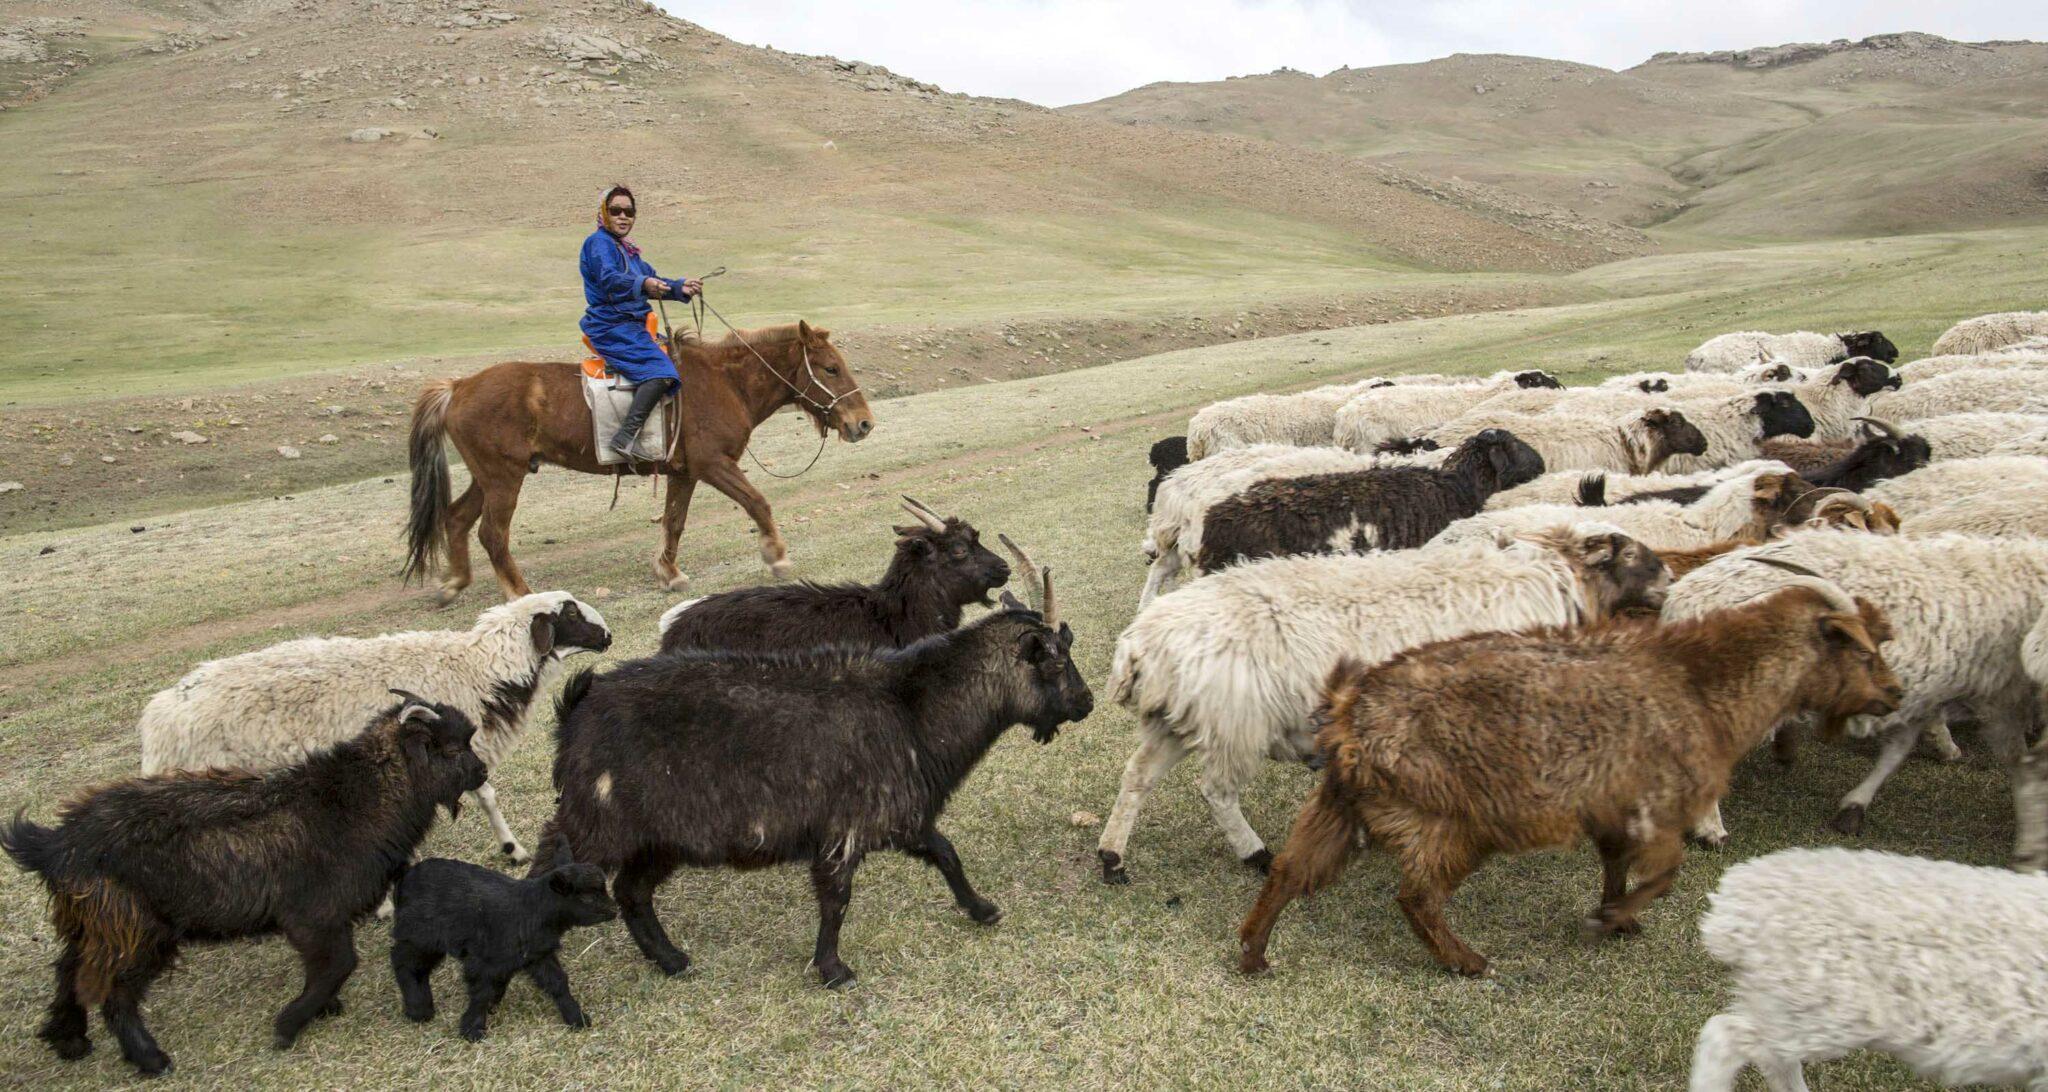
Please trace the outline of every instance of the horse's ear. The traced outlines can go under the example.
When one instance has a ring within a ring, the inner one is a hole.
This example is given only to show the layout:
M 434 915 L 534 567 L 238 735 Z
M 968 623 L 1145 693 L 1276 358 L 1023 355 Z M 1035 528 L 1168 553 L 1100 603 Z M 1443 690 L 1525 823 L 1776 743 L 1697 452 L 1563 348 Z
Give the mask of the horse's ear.
M 798 325 L 798 330 L 799 336 L 802 341 L 808 342 L 812 340 L 812 329 L 805 320 L 800 319 Z

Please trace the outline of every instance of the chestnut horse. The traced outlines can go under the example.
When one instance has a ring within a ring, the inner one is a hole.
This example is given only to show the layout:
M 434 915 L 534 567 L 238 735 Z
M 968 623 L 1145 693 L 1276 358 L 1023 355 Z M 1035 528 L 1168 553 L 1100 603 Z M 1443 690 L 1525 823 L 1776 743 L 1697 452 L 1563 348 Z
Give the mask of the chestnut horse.
M 410 441 L 412 478 L 407 579 L 429 575 L 437 557 L 446 556 L 440 603 L 450 603 L 472 581 L 468 537 L 473 525 L 508 600 L 530 592 L 509 550 L 509 530 L 525 476 L 544 462 L 586 473 L 612 475 L 616 469 L 597 462 L 591 414 L 582 394 L 578 364 L 505 362 L 464 378 L 434 380 L 423 389 L 414 409 Z M 657 578 L 672 592 L 689 586 L 675 559 L 693 491 L 701 480 L 740 504 L 759 529 L 761 557 L 778 579 L 790 572 L 786 548 L 766 499 L 747 479 L 737 462 L 755 428 L 783 406 L 794 403 L 813 420 L 822 442 L 829 427 L 849 443 L 864 439 L 874 428 L 873 416 L 849 366 L 829 340 L 830 331 L 802 323 L 735 332 L 720 340 L 683 342 L 679 347 L 681 441 L 673 461 L 634 464 L 628 473 L 667 475 L 662 548 L 653 565 Z M 468 490 L 453 500 L 443 438 L 452 440 L 472 476 Z

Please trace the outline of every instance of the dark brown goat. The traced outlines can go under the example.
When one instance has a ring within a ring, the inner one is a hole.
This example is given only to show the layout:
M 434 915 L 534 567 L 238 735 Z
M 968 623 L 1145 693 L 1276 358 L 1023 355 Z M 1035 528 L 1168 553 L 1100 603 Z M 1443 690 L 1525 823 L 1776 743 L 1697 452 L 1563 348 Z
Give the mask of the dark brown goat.
M 1260 972 L 1274 919 L 1288 903 L 1337 879 L 1361 835 L 1395 855 L 1402 873 L 1397 900 L 1412 929 L 1440 963 L 1463 974 L 1483 974 L 1488 961 L 1457 938 L 1442 916 L 1445 903 L 1463 879 L 1490 855 L 1561 847 L 1589 838 L 1598 849 L 1604 872 L 1601 901 L 1586 927 L 1599 935 L 1634 932 L 1638 913 L 1669 887 L 1683 858 L 1683 835 L 1724 793 L 1732 768 L 1786 716 L 1810 710 L 1831 717 L 1891 712 L 1902 690 L 1878 649 L 1891 633 L 1880 610 L 1817 579 L 1747 605 L 1674 626 L 1625 619 L 1582 628 L 1491 634 L 1425 645 L 1370 670 L 1340 663 L 1327 683 L 1318 746 L 1328 764 L 1241 931 L 1240 970 Z
M 1847 489 L 1859 492 L 1882 480 L 1900 476 L 1927 465 L 1931 459 L 1931 448 L 1925 437 L 1904 432 L 1898 426 L 1875 418 L 1857 418 L 1865 427 L 1863 436 L 1855 440 L 1800 440 L 1773 437 L 1759 443 L 1761 457 L 1782 461 L 1815 485 Z
M 16 815 L 0 842 L 22 869 L 38 874 L 50 892 L 53 924 L 64 948 L 56 963 L 56 991 L 39 1034 L 64 1059 L 77 1059 L 90 1051 L 85 1005 L 98 1004 L 126 1059 L 146 1076 L 166 1072 L 172 1064 L 145 1027 L 140 1006 L 152 981 L 172 965 L 183 942 L 282 934 L 304 961 L 305 987 L 276 1017 L 274 1045 L 287 1049 L 312 1018 L 339 1011 L 339 990 L 356 965 L 351 926 L 376 908 L 431 826 L 435 806 L 456 810 L 461 794 L 483 785 L 487 769 L 470 748 L 473 725 L 460 710 L 404 695 L 405 700 L 374 719 L 362 735 L 310 756 L 302 763 L 259 774 L 240 771 L 183 772 L 130 779 L 91 791 L 61 807 L 62 825 L 47 829 Z
M 897 648 L 957 627 L 967 604 L 993 605 L 989 594 L 1009 581 L 1010 566 L 981 544 L 976 528 L 964 521 L 941 516 L 907 496 L 903 507 L 919 521 L 917 526 L 898 527 L 894 555 L 881 580 L 873 585 L 796 583 L 743 588 L 679 604 L 662 617 L 661 652 L 669 653 L 692 649 L 764 652 L 834 645 L 863 648 Z

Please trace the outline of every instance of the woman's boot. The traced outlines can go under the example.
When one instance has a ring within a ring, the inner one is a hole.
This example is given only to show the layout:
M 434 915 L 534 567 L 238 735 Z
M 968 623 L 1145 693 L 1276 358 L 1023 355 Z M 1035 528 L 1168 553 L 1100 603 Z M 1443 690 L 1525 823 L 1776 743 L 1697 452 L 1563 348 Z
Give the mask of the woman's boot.
M 629 410 L 608 445 L 612 451 L 629 460 L 635 459 L 633 448 L 639 432 L 654 408 L 669 391 L 672 381 L 666 378 L 644 382 L 636 386 Z

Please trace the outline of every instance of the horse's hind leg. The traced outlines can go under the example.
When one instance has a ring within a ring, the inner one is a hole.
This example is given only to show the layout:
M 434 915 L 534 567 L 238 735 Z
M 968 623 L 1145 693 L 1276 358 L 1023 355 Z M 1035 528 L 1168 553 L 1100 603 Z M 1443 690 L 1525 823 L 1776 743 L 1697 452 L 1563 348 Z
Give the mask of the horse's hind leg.
M 696 479 L 690 475 L 672 473 L 668 477 L 668 489 L 662 522 L 664 539 L 663 548 L 654 561 L 654 572 L 668 592 L 685 592 L 689 586 L 689 579 L 677 564 L 678 543 L 683 532 L 691 499 L 696 485 Z
M 784 541 L 776 525 L 769 505 L 765 498 L 747 479 L 736 463 L 729 460 L 720 460 L 708 464 L 701 473 L 702 480 L 737 502 L 755 522 L 759 533 L 761 557 L 776 578 L 786 578 L 791 570 Z
M 446 572 L 440 591 L 440 603 L 446 606 L 471 584 L 473 578 L 469 542 L 470 533 L 484 508 L 484 493 L 479 485 L 473 482 L 448 509 L 445 524 Z
M 482 517 L 478 532 L 478 537 L 491 561 L 496 575 L 508 600 L 527 595 L 530 591 L 509 549 L 509 530 L 516 509 L 523 476 L 516 475 L 508 482 L 498 480 L 498 476 L 484 477 L 480 473 L 477 480 L 483 490 Z

